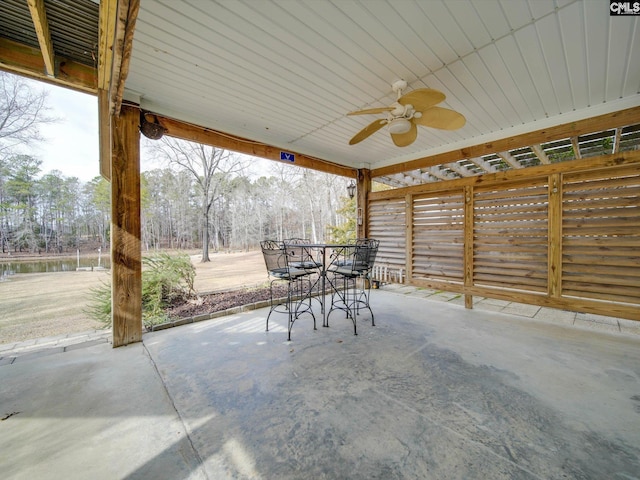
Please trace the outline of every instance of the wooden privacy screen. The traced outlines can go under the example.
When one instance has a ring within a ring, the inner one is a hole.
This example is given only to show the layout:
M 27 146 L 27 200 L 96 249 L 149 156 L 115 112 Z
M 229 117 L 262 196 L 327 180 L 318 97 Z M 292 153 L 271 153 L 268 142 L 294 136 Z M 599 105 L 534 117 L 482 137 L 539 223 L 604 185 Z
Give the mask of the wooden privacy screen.
M 369 235 L 381 241 L 376 264 L 405 271 L 405 282 L 414 285 L 513 301 L 640 320 L 640 151 L 599 157 L 381 192 L 372 192 L 369 197 Z

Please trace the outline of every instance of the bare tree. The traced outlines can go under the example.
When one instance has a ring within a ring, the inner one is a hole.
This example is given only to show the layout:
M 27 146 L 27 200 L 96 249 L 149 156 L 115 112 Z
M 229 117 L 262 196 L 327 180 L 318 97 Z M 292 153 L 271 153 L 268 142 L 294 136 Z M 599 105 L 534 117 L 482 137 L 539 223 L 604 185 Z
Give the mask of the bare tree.
M 0 71 L 0 154 L 10 151 L 20 145 L 29 145 L 42 140 L 38 127 L 43 124 L 52 122 L 56 120 L 46 115 L 47 108 L 46 104 L 47 94 L 45 90 L 35 91 L 31 85 L 21 77 Z
M 211 211 L 215 201 L 223 194 L 222 187 L 230 175 L 240 172 L 245 168 L 240 156 L 225 150 L 205 145 L 188 142 L 168 137 L 164 137 L 161 141 L 152 146 L 152 150 L 172 166 L 190 172 L 193 176 L 199 191 L 202 228 L 202 262 L 209 262 L 210 227 Z

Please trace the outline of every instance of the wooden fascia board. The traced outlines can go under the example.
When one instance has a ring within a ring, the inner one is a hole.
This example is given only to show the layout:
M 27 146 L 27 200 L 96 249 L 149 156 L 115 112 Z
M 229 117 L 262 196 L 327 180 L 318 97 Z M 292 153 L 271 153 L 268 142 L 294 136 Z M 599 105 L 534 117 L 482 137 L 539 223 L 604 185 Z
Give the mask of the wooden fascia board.
M 28 5 L 40 47 L 45 67 L 45 74 L 52 77 L 55 75 L 55 57 L 48 23 L 44 4 L 44 0 L 28 0 Z
M 618 127 L 640 123 L 640 106 L 627 109 L 582 120 L 535 131 L 513 137 L 509 137 L 495 141 L 455 150 L 432 156 L 378 168 L 372 170 L 372 177 L 383 176 L 457 161 L 474 157 L 480 157 L 498 152 L 508 151 L 540 143 L 577 136 Z
M 127 75 L 128 77 L 131 53 L 133 48 L 133 38 L 140 5 L 139 0 L 119 0 L 118 4 L 113 47 L 113 64 L 111 78 L 110 92 L 113 114 L 118 115 L 121 109 L 125 86 Z
M 55 77 L 46 76 L 44 60 L 41 53 L 38 49 L 16 42 L 2 38 L 0 38 L 0 69 L 17 74 L 54 84 L 93 94 L 97 93 L 97 69 L 57 56 L 55 61 L 58 66 L 58 70 Z
M 98 88 L 104 90 L 109 90 L 112 76 L 113 57 L 113 53 L 116 25 L 118 0 L 101 0 L 99 9 L 99 37 L 98 60 Z
M 111 114 L 113 110 L 112 89 L 112 83 L 114 63 L 114 44 L 115 40 L 118 6 L 118 0 L 101 0 L 99 14 L 99 36 L 98 59 L 98 105 L 100 158 L 99 165 L 100 173 L 105 180 L 111 181 L 111 151 L 112 142 L 111 131 Z
M 197 126 L 159 115 L 156 115 L 159 123 L 165 128 L 165 134 L 180 139 L 213 146 L 240 153 L 277 161 L 281 161 L 281 153 L 283 149 L 202 127 Z M 298 166 L 328 173 L 357 179 L 357 169 L 346 167 L 324 160 L 304 155 L 287 150 L 287 153 L 295 154 L 293 162 L 283 161 Z

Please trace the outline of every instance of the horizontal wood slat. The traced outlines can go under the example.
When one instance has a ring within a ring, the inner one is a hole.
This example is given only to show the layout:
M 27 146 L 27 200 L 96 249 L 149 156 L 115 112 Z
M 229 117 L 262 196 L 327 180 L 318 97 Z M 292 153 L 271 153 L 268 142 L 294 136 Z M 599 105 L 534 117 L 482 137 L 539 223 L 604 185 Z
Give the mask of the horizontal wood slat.
M 637 248 L 640 244 L 640 168 L 627 165 L 608 169 L 574 173 L 567 173 L 564 177 L 562 230 L 563 234 L 563 293 L 570 296 L 640 304 L 640 252 Z
M 460 188 L 455 191 L 436 196 L 430 195 L 413 196 L 412 209 L 412 249 L 413 253 L 411 266 L 413 278 L 429 278 L 453 282 L 462 282 L 464 277 L 463 251 L 464 245 L 464 193 Z
M 406 235 L 405 202 L 404 197 L 400 197 L 395 199 L 388 199 L 373 201 L 369 201 L 369 236 L 380 241 L 379 249 L 376 258 L 376 265 L 383 265 L 395 270 L 404 269 L 406 262 Z
M 474 285 L 501 286 L 523 290 L 544 291 L 547 287 L 547 279 L 548 193 L 547 178 L 538 178 L 532 180 L 501 184 L 492 188 L 486 187 L 474 189 L 473 211 L 474 239 L 474 256 L 473 275 Z

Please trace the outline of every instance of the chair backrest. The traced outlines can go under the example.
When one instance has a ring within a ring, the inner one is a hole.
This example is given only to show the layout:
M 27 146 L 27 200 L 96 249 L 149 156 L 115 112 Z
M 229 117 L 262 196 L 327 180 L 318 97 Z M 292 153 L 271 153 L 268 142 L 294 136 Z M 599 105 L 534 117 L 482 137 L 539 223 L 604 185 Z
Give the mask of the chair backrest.
M 269 274 L 275 276 L 281 276 L 289 273 L 289 264 L 286 252 L 283 244 L 272 240 L 266 240 L 260 243 L 266 267 Z
M 319 264 L 314 259 L 311 250 L 308 246 L 312 243 L 309 239 L 295 238 L 292 238 L 284 240 L 284 246 L 289 261 L 289 265 L 295 268 L 306 268 L 306 269 L 319 267 Z
M 374 239 L 364 238 L 356 239 L 356 247 L 354 255 L 353 269 L 359 271 L 370 271 L 374 264 L 378 249 L 379 241 Z

